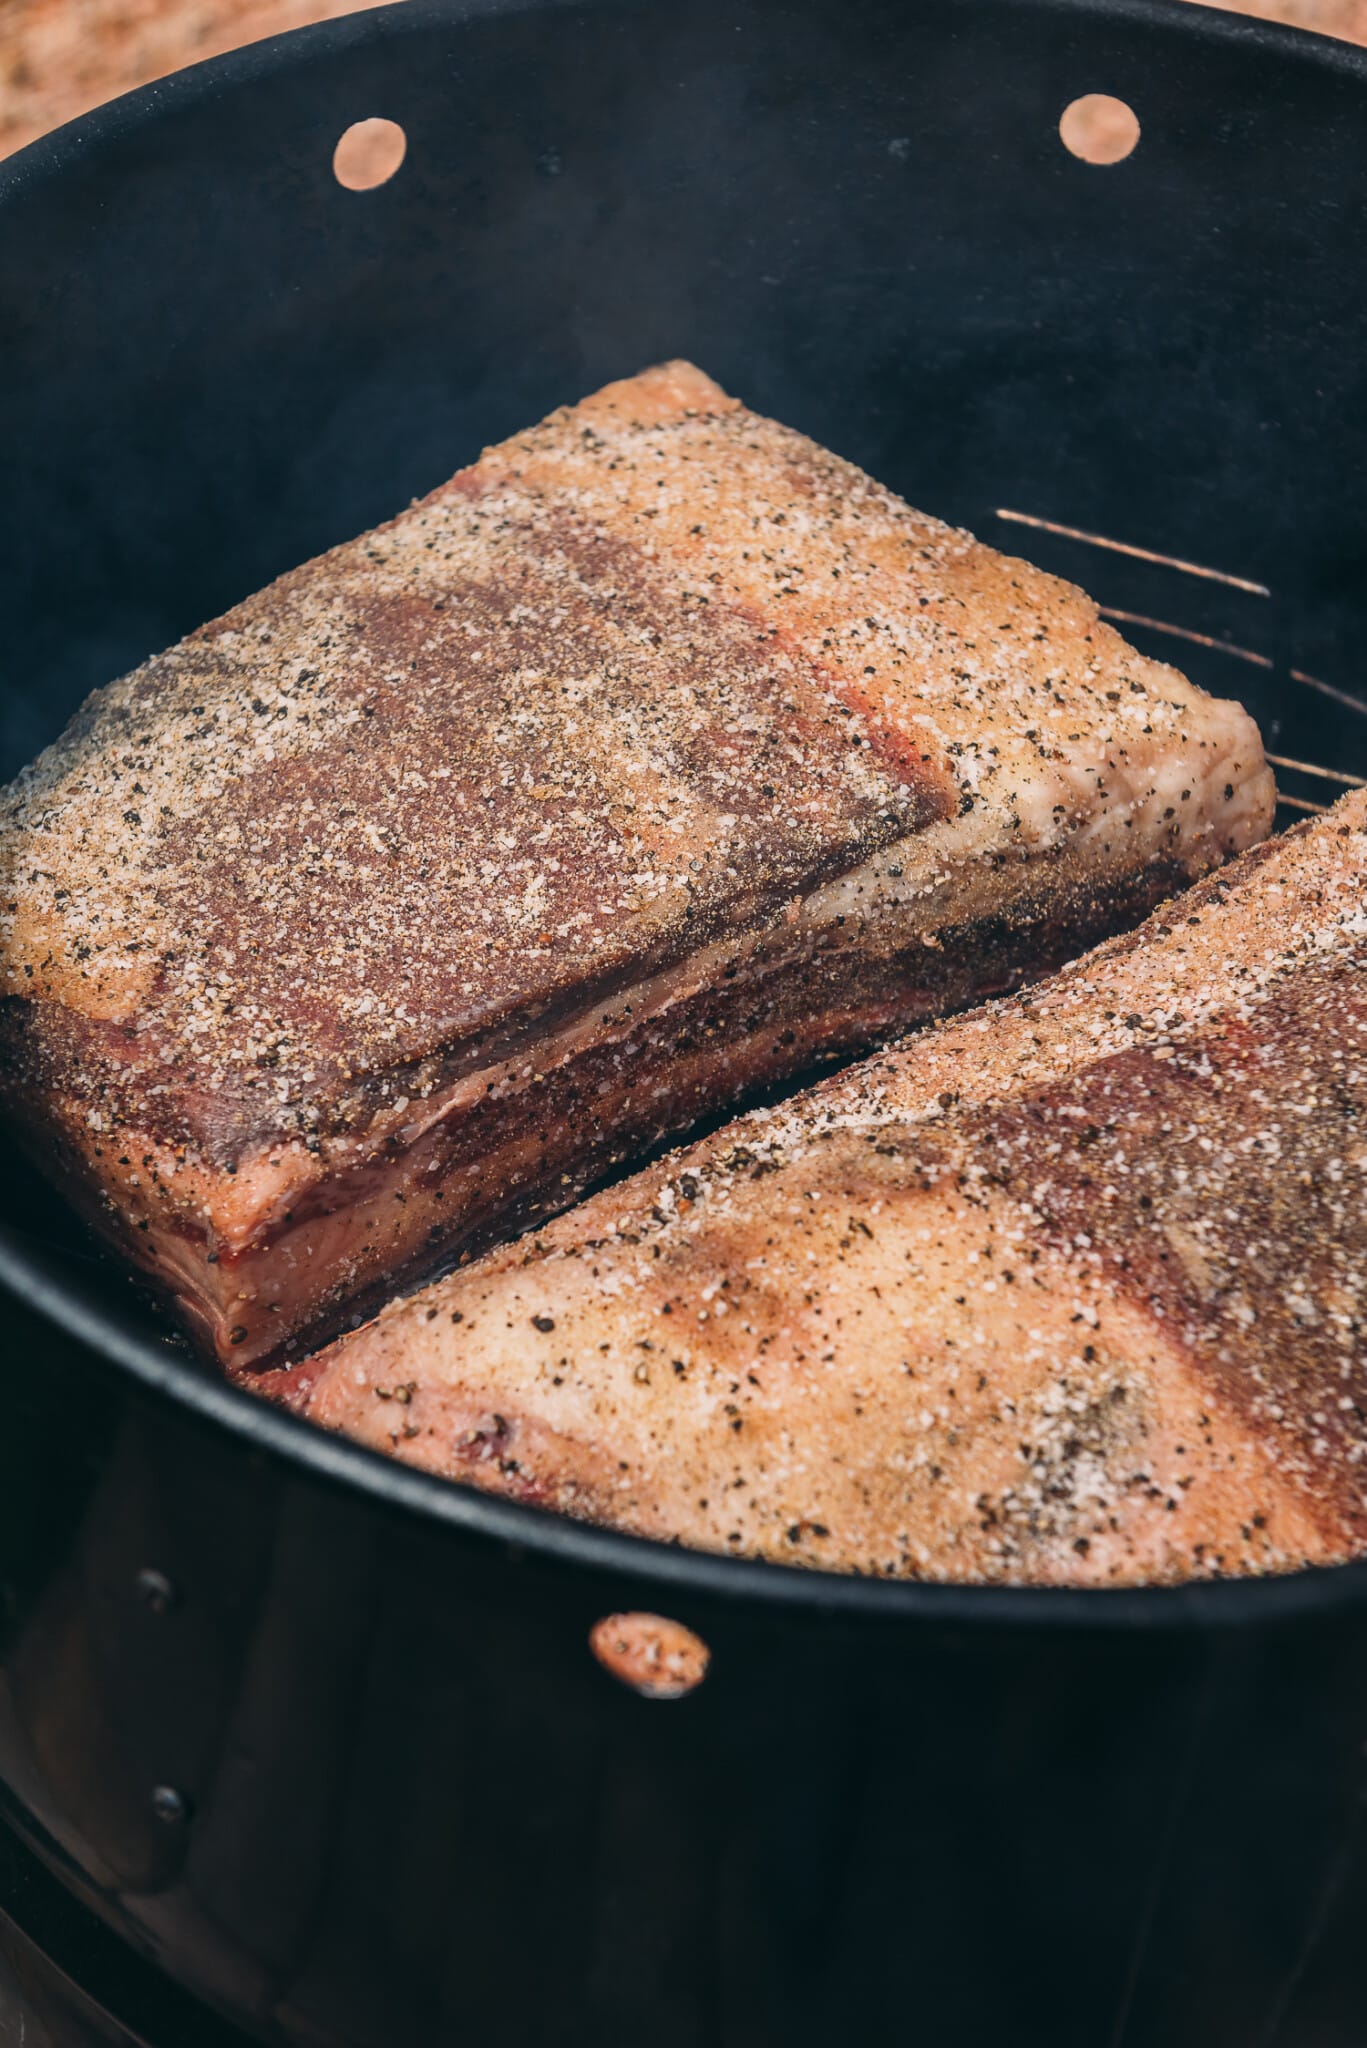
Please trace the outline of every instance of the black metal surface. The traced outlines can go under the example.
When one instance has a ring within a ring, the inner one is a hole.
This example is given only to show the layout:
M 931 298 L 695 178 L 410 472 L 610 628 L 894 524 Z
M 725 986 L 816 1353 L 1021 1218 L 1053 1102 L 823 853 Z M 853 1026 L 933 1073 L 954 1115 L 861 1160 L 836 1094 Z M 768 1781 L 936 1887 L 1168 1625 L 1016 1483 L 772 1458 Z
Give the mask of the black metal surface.
M 260 1408 L 202 1376 L 31 1178 L 8 1160 L 0 1177 L 0 1275 L 11 1291 L 1 1361 L 0 2022 L 38 2042 L 217 2048 L 220 2040 L 404 2048 L 469 2037 L 535 2048 L 909 2041 L 935 2048 L 1360 2048 L 1367 2032 L 1362 1805 L 1367 1764 L 1367 1571 L 1127 1597 L 873 1586 L 704 1559 L 583 1530 L 423 1480 Z M 7 625 L 0 717 L 6 772 L 56 732 L 83 692 L 291 564 L 391 511 L 489 441 L 609 377 L 676 353 L 873 469 L 910 497 L 1083 580 L 1145 646 L 1252 704 L 1279 753 L 1367 773 L 1367 717 L 1297 675 L 1352 696 L 1367 607 L 1363 219 L 1367 212 L 1367 63 L 1356 53 L 1197 10 L 1056 0 L 748 0 L 462 8 L 416 3 L 264 45 L 118 103 L 0 170 L 0 613 Z M 649 1704 L 617 1688 L 587 1653 L 590 1624 L 619 1606 L 662 1608 L 709 1640 L 714 1671 L 690 1700 Z M 1129 98 L 1145 130 L 1135 157 L 1107 171 L 1074 161 L 1056 135 L 1062 106 L 1089 89 Z M 409 155 L 391 185 L 346 193 L 328 168 L 340 129 L 372 112 L 403 122 Z M 1286 787 L 1313 802 L 1332 787 L 1290 772 Z

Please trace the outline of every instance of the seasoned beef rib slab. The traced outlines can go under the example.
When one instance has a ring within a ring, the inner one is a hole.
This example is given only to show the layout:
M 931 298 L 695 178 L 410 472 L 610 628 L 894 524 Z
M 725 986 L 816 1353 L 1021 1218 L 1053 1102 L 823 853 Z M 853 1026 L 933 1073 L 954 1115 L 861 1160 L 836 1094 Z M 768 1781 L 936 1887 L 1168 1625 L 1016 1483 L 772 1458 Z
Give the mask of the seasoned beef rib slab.
M 750 1089 L 1042 972 L 1268 828 L 1272 786 L 1249 718 L 1132 651 L 1079 592 L 922 515 L 799 435 L 749 413 L 688 364 L 672 364 L 611 387 L 495 449 L 390 524 L 303 567 L 94 697 L 2 802 L 0 1088 L 39 1157 L 170 1296 L 211 1352 L 244 1370 L 347 1318 L 368 1297 L 515 1217 L 559 1206 L 621 1156 Z
M 1247 856 L 1039 988 L 923 1033 L 775 1109 L 756 1112 L 385 1313 L 277 1384 L 319 1421 L 430 1470 L 635 1532 L 723 1551 L 879 1575 L 956 1580 L 1105 1583 L 1174 1580 L 1339 1561 L 1367 1550 L 1367 793 Z

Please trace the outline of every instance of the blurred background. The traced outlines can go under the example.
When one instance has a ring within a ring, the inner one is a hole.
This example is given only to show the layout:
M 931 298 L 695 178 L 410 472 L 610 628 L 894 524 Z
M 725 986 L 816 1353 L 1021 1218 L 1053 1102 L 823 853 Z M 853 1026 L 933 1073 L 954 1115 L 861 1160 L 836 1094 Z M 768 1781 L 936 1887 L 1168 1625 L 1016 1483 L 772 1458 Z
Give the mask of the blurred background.
M 203 58 L 306 23 L 354 11 L 374 0 L 0 0 L 0 156 L 10 153 L 38 135 L 105 100 Z M 1183 0 L 1183 4 L 1212 4 L 1285 22 L 1367 44 L 1367 0 Z

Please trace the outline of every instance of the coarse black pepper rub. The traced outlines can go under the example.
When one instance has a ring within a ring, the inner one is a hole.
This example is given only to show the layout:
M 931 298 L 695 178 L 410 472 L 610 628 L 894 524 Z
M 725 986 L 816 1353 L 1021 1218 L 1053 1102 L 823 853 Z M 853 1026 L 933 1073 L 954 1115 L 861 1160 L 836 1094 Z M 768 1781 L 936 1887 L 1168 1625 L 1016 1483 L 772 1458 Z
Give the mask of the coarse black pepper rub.
M 780 1107 L 752 1114 L 380 1317 L 306 1367 L 296 1391 L 314 1419 L 389 1448 L 366 1404 L 373 1379 L 412 1378 L 415 1437 L 395 1448 L 427 1469 L 456 1474 L 450 1444 L 472 1410 L 502 1415 L 516 1480 L 467 1475 L 521 1497 L 661 1539 L 874 1575 L 1016 1583 L 1120 1584 L 1279 1571 L 1367 1555 L 1367 791 L 1244 858 L 1044 985 L 922 1033 Z M 555 1321 L 554 1369 L 516 1333 L 530 1306 Z M 460 1329 L 421 1320 L 427 1298 L 461 1314 Z M 639 1358 L 676 1361 L 641 1380 Z
M 849 465 L 737 405 L 694 369 L 671 364 L 603 392 L 504 444 L 388 525 L 303 567 L 90 700 L 61 739 L 0 800 L 0 1088 L 39 1156 L 170 1294 L 213 1351 L 244 1372 L 510 1217 L 563 1203 L 605 1166 L 748 1087 L 1036 974 L 1267 828 L 1271 786 L 1250 721 L 1127 647 L 1081 594 L 914 512 Z

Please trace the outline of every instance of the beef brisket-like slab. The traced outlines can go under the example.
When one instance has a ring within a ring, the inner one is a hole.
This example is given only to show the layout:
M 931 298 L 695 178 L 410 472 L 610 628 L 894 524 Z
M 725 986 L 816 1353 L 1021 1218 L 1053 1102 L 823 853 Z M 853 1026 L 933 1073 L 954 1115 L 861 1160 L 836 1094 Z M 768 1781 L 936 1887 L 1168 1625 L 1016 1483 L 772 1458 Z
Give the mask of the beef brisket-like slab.
M 1144 1583 L 1333 1563 L 1367 1551 L 1367 795 L 1354 795 L 1325 817 L 1257 850 L 1033 991 L 922 1033 L 784 1105 L 752 1114 L 385 1313 L 276 1385 L 320 1422 L 452 1478 L 652 1537 L 876 1576 L 1031 1583 Z
M 298 570 L 92 699 L 0 803 L 0 1089 L 37 1155 L 170 1296 L 212 1353 L 243 1370 L 335 1327 L 381 1290 L 511 1219 L 559 1206 L 626 1153 L 755 1087 L 1041 972 L 1267 830 L 1272 788 L 1252 722 L 1129 648 L 1077 591 L 923 516 L 799 435 L 749 413 L 689 365 L 673 364 L 612 387 L 500 446 L 390 524 Z
M 1367 1538 L 1367 793 L 1196 887 L 1049 983 L 911 1039 L 777 1109 L 757 1112 L 406 1302 L 280 1382 L 318 1420 L 429 1469 L 594 1520 L 711 1549 L 879 1575 L 958 1580 L 1108 1584 L 1270 1571 L 1364 1554 Z

